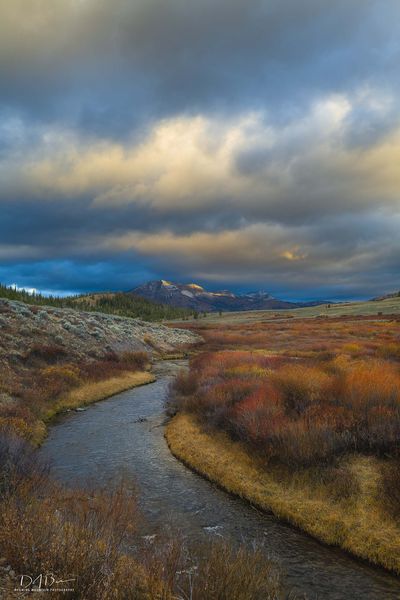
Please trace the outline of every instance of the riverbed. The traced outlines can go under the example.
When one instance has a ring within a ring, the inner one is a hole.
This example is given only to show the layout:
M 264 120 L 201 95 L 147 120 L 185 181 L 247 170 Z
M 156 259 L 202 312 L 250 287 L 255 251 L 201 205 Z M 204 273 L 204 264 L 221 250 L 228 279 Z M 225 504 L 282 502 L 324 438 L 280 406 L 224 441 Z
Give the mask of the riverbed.
M 164 438 L 164 404 L 173 375 L 184 366 L 184 361 L 166 361 L 156 366 L 157 382 L 130 390 L 93 405 L 82 411 L 70 413 L 57 421 L 39 452 L 42 458 L 50 462 L 54 477 L 70 486 L 109 484 L 123 476 L 135 486 L 145 520 L 142 535 L 156 535 L 165 529 L 166 524 L 189 541 L 205 538 L 222 537 L 235 543 L 256 544 L 261 546 L 268 557 L 277 562 L 281 568 L 286 589 L 298 594 L 305 594 L 309 600 L 380 600 L 400 598 L 400 579 L 351 557 L 338 549 L 327 547 L 298 530 L 277 520 L 273 515 L 259 512 L 243 501 L 228 494 L 189 470 L 171 455 Z

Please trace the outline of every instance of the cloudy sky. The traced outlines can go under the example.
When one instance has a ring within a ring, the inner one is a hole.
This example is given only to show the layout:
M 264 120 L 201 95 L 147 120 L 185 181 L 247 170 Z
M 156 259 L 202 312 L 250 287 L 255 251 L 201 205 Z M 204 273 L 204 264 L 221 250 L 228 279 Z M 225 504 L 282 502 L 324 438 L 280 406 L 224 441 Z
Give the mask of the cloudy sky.
M 0 0 L 0 282 L 61 292 L 130 288 L 148 279 L 161 278 L 204 283 L 213 289 L 229 287 L 236 290 L 267 289 L 287 299 L 365 297 L 400 288 L 400 0 L 113 0 Z

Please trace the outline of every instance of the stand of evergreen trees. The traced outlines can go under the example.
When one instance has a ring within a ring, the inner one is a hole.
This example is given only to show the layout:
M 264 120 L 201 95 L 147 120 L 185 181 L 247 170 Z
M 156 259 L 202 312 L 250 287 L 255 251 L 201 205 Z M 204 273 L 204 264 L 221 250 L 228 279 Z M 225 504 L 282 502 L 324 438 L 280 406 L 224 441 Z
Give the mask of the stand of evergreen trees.
M 118 292 L 114 293 L 104 293 L 69 296 L 65 297 L 47 296 L 37 293 L 32 294 L 24 290 L 20 290 L 0 284 L 0 297 L 23 302 L 28 304 L 50 306 L 60 308 L 70 308 L 84 311 L 99 312 L 134 318 L 140 318 L 147 321 L 154 321 L 180 319 L 185 320 L 195 315 L 192 310 L 177 308 L 162 304 L 155 303 L 134 294 Z

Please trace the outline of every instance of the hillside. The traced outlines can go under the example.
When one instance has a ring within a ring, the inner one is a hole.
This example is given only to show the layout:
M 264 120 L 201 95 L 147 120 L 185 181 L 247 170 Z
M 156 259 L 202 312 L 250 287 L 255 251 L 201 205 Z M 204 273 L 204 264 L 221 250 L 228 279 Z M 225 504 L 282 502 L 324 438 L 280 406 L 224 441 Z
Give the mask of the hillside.
M 182 284 L 164 280 L 154 280 L 132 289 L 131 294 L 143 297 L 149 300 L 175 307 L 184 308 L 200 312 L 236 311 L 290 309 L 311 305 L 316 303 L 299 303 L 283 301 L 275 298 L 265 291 L 252 292 L 241 294 L 236 294 L 228 290 L 224 290 L 213 292 L 208 291 L 200 285 L 194 283 Z
M 16 290 L 12 287 L 8 287 L 0 284 L 0 297 L 23 302 L 31 305 L 42 306 L 51 306 L 59 308 L 69 308 L 73 309 L 77 308 L 84 311 L 94 311 L 126 317 L 139 318 L 149 321 L 157 321 L 167 319 L 182 319 L 190 315 L 191 311 L 184 309 L 161 304 L 131 293 L 117 292 L 107 292 L 70 296 L 62 298 L 53 296 L 44 296 L 40 294 L 32 294 L 23 290 Z
M 34 442 L 41 440 L 45 431 L 44 423 L 49 416 L 56 413 L 64 406 L 71 406 L 70 394 L 76 394 L 72 404 L 82 403 L 82 396 L 99 399 L 135 385 L 151 381 L 154 377 L 146 371 L 152 354 L 175 354 L 200 338 L 190 332 L 140 320 L 99 313 L 49 307 L 40 307 L 6 299 L 0 299 L 0 431 L 10 430 Z
M 49 307 L 32 306 L 19 302 L 0 298 L 0 369 L 11 365 L 13 369 L 29 364 L 29 357 L 34 353 L 39 353 L 38 347 L 53 348 L 54 359 L 61 355 L 64 361 L 86 359 L 98 359 L 109 353 L 140 351 L 152 351 L 155 346 L 163 351 L 171 351 L 182 345 L 189 343 L 196 338 L 190 332 L 140 320 L 99 313 Z

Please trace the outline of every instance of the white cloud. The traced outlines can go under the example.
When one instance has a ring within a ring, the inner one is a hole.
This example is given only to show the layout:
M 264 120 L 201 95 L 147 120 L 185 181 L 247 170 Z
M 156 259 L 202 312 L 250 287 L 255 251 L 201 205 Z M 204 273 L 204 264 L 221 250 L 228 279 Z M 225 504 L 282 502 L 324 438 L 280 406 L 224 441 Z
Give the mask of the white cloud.
M 37 294 L 38 292 L 39 291 L 35 288 L 20 287 L 15 283 L 14 283 L 9 286 L 10 287 L 16 291 L 22 291 L 26 292 L 31 295 Z

